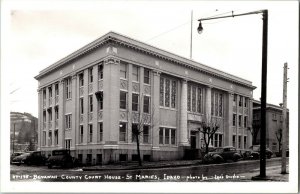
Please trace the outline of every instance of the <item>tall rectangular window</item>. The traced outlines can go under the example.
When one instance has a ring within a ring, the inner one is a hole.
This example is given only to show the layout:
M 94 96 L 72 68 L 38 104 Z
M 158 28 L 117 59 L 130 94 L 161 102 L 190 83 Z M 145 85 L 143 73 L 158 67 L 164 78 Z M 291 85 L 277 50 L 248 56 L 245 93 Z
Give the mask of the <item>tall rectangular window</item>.
M 97 93 L 96 98 L 97 96 L 98 110 L 103 110 L 103 91 L 99 91 L 101 92 Z
M 71 99 L 71 82 L 72 84 L 71 79 L 70 77 L 66 79 L 65 82 L 65 87 L 66 95 L 66 99 Z
M 233 135 L 232 140 L 233 147 L 236 147 L 236 137 L 237 136 Z
M 93 67 L 92 67 L 88 69 L 88 79 L 89 83 L 92 83 L 93 81 Z
M 239 127 L 242 127 L 242 115 L 239 115 L 238 118 Z
M 80 114 L 84 114 L 84 100 L 85 99 L 81 98 L 80 97 L 79 102 Z
M 132 68 L 132 79 L 133 81 L 137 81 L 138 83 L 139 79 L 139 68 L 137 66 L 133 65 Z
M 138 111 L 139 99 L 139 95 L 134 93 L 132 95 L 132 111 Z
M 127 106 L 126 105 L 127 101 L 126 92 L 122 91 L 120 91 L 120 109 L 126 109 Z
M 164 80 L 161 76 L 160 81 L 160 106 L 164 106 Z
M 171 94 L 171 108 L 175 108 L 176 104 L 176 94 L 177 88 L 176 90 L 177 86 L 176 81 L 172 81 Z
M 144 125 L 143 128 L 143 143 L 149 143 L 149 126 L 148 125 Z
M 55 145 L 59 144 L 58 143 L 58 130 L 55 130 L 54 133 Z
M 150 97 L 148 96 L 144 96 L 144 100 L 143 111 L 145 113 L 150 113 L 150 109 L 149 111 L 150 107 Z
M 144 69 L 144 83 L 146 84 L 150 84 L 150 70 L 146 69 Z
M 188 85 L 188 89 L 187 92 L 188 90 L 187 97 L 187 105 L 188 111 L 191 111 L 191 92 L 192 90 L 190 85 Z
M 243 101 L 243 97 L 241 96 L 239 96 L 239 107 L 242 107 Z
M 103 78 L 103 64 L 102 63 L 98 65 L 98 80 L 102 80 Z
M 214 115 L 214 92 L 211 92 L 211 115 Z
M 233 100 L 235 103 L 237 99 L 237 95 L 235 93 L 233 96 Z M 235 105 L 235 104 L 236 103 L 232 104 Z
M 103 123 L 102 122 L 98 122 L 98 142 L 102 142 L 103 140 Z
M 173 108 L 177 107 L 176 106 L 176 101 L 177 95 L 176 97 L 177 89 L 177 85 L 175 80 L 173 80 L 166 78 L 162 78 L 161 76 L 160 81 L 160 106 L 168 107 Z
M 45 146 L 46 144 L 46 131 L 43 131 L 43 135 L 41 136 L 43 136 L 42 138 L 43 142 L 42 140 L 42 145 Z
M 233 114 L 233 121 L 232 125 L 235 126 L 236 126 L 236 114 Z
M 51 86 L 48 88 L 49 92 L 49 98 L 52 98 L 52 87 Z
M 83 125 L 80 125 L 79 136 L 79 143 L 83 143 L 83 136 L 84 130 Z
M 170 134 L 170 129 L 166 128 L 165 131 L 165 142 L 163 143 L 167 144 L 171 143 L 169 142 Z
M 198 88 L 197 99 L 197 111 L 198 113 L 202 113 L 202 106 L 203 108 L 202 101 L 203 97 L 202 94 L 203 96 L 202 88 Z
M 45 104 L 46 100 L 46 89 L 43 89 L 43 101 Z
M 241 148 L 241 136 L 238 136 L 238 148 Z
M 248 148 L 247 147 L 247 136 L 244 136 L 244 149 Z
M 244 128 L 247 128 L 247 124 L 248 120 L 247 121 L 247 116 L 244 116 Z
M 171 129 L 171 144 L 174 145 L 176 144 L 176 130 L 175 129 Z
M 66 130 L 71 129 L 71 119 L 72 115 L 70 113 L 69 115 L 65 115 L 65 126 Z
M 247 107 L 248 105 L 248 98 L 245 98 L 244 101 L 244 107 Z
M 219 116 L 222 117 L 223 115 L 223 95 L 221 94 L 219 94 Z
M 91 124 L 89 124 L 89 133 L 88 142 L 92 142 L 93 136 L 93 125 Z
M 120 78 L 122 78 L 126 79 L 127 75 L 126 77 L 127 73 L 127 68 L 126 64 L 121 63 L 120 66 Z
M 192 87 L 192 112 L 196 112 L 196 87 Z
M 59 109 L 57 105 L 54 109 L 55 111 L 55 120 L 58 120 L 59 118 Z
M 137 142 L 137 135 L 139 135 L 139 130 L 138 132 L 139 128 L 138 130 L 138 124 L 132 123 L 132 142 Z
M 215 93 L 215 105 L 214 103 L 215 109 L 215 116 L 219 116 L 219 104 L 218 106 L 219 102 L 219 97 L 218 99 L 219 95 L 218 93 Z
M 50 122 L 52 122 L 52 108 L 50 109 L 48 109 L 49 121 Z
M 93 95 L 89 95 L 89 112 L 93 112 Z
M 223 137 L 222 139 L 223 135 L 221 134 L 219 134 L 219 147 L 222 147 L 222 141 Z
M 83 87 L 84 85 L 84 76 L 82 72 L 80 75 L 79 73 L 79 87 Z
M 126 142 L 127 138 L 126 137 L 126 123 L 122 122 L 121 122 L 119 126 L 119 141 L 122 142 Z
M 71 139 L 66 139 L 65 142 L 65 147 L 66 149 L 70 149 L 71 145 Z
M 164 140 L 163 142 L 164 136 L 164 129 L 162 128 L 160 128 L 159 133 L 159 144 L 164 144 Z
M 49 135 L 48 140 L 49 140 L 48 145 L 51 146 L 52 144 L 52 131 L 49 131 Z
M 55 84 L 55 95 L 58 96 L 59 94 L 58 84 Z

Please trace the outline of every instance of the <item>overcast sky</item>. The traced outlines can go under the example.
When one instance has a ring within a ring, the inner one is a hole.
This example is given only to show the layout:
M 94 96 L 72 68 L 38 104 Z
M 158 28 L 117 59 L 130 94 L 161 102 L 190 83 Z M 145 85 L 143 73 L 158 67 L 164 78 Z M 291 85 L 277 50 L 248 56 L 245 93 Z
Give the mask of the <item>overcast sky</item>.
M 193 10 L 193 60 L 251 81 L 257 88 L 254 92 L 254 99 L 260 99 L 261 73 L 262 19 L 261 14 L 248 16 L 230 18 L 203 22 L 204 31 L 200 36 L 197 32 L 197 18 L 230 14 L 232 10 L 235 14 L 264 9 L 269 9 L 268 70 L 268 81 L 267 102 L 278 105 L 282 100 L 283 64 L 288 61 L 289 69 L 288 76 L 291 80 L 288 84 L 288 106 L 297 104 L 298 74 L 298 1 L 243 2 L 235 1 L 231 2 L 225 1 L 220 2 L 214 1 L 209 2 L 199 1 L 144 1 L 140 2 L 132 1 L 114 1 L 110 2 L 102 1 L 28 1 L 24 1 L 10 1 L 11 4 L 3 4 L 1 9 L 6 9 L 1 18 L 6 28 L 2 36 L 6 43 L 3 48 L 2 53 L 3 58 L 1 63 L 3 76 L 8 89 L 5 93 L 9 93 L 9 105 L 11 111 L 28 112 L 36 116 L 38 111 L 37 94 L 38 83 L 34 78 L 40 71 L 69 54 L 110 31 L 114 31 L 187 58 L 190 56 L 190 28 L 191 10 Z

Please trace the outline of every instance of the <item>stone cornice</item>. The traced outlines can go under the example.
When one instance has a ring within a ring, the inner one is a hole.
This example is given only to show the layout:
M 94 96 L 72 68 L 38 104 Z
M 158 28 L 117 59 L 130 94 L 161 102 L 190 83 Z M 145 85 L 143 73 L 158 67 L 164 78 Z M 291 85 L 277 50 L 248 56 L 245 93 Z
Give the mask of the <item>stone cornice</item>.
M 73 60 L 90 52 L 97 48 L 106 44 L 120 45 L 129 48 L 158 58 L 164 60 L 180 65 L 184 66 L 187 68 L 195 70 L 203 73 L 212 76 L 227 80 L 234 83 L 245 86 L 252 89 L 256 88 L 251 82 L 233 75 L 224 72 L 207 66 L 189 59 L 182 57 L 155 47 L 130 38 L 113 32 L 110 32 L 105 35 L 92 42 L 71 54 L 66 57 L 55 63 L 49 67 L 41 71 L 40 74 L 35 77 L 35 79 L 39 79 L 43 76 L 57 68 L 72 61 Z

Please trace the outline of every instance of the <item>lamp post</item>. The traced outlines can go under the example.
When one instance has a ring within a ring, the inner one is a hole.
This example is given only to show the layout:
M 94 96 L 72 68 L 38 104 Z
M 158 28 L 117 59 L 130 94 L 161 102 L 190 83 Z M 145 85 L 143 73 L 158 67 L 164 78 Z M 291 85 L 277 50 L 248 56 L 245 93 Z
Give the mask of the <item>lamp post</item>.
M 249 15 L 256 14 L 262 14 L 263 25 L 262 42 L 262 65 L 261 86 L 261 120 L 260 141 L 260 175 L 252 178 L 255 179 L 266 178 L 266 156 L 265 152 L 266 148 L 266 103 L 267 91 L 266 93 L 267 87 L 267 47 L 268 41 L 267 43 L 268 35 L 268 10 L 259 10 L 257 11 L 250 12 L 239 14 L 233 14 L 225 16 L 215 17 L 202 18 L 197 21 L 199 21 L 199 25 L 197 29 L 198 33 L 202 33 L 203 29 L 201 21 L 219 19 L 233 17 Z

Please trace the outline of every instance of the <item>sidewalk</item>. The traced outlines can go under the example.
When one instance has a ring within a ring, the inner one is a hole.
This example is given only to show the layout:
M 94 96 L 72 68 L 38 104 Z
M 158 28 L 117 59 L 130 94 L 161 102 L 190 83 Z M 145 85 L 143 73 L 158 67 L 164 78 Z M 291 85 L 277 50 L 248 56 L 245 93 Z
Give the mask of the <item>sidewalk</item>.
M 147 169 L 164 168 L 188 166 L 197 166 L 202 165 L 200 160 L 180 160 L 178 161 L 169 161 L 147 162 L 143 162 L 143 166 L 139 166 L 137 162 L 128 162 L 124 163 L 114 164 L 95 166 L 83 167 L 82 170 L 85 171 L 100 171 L 123 170 L 128 170 Z M 266 178 L 261 180 L 252 180 L 252 177 L 258 176 L 260 172 L 260 168 L 254 169 L 246 173 L 238 174 L 237 175 L 241 177 L 238 181 L 288 181 L 289 179 L 289 174 L 281 174 L 281 167 L 279 166 L 272 166 L 266 168 Z M 247 160 L 241 162 L 255 162 L 254 160 L 250 160 L 246 161 Z M 271 160 L 281 160 L 281 158 L 274 158 Z M 217 164 L 211 164 L 212 166 Z M 287 166 L 287 172 L 288 170 L 288 164 Z

